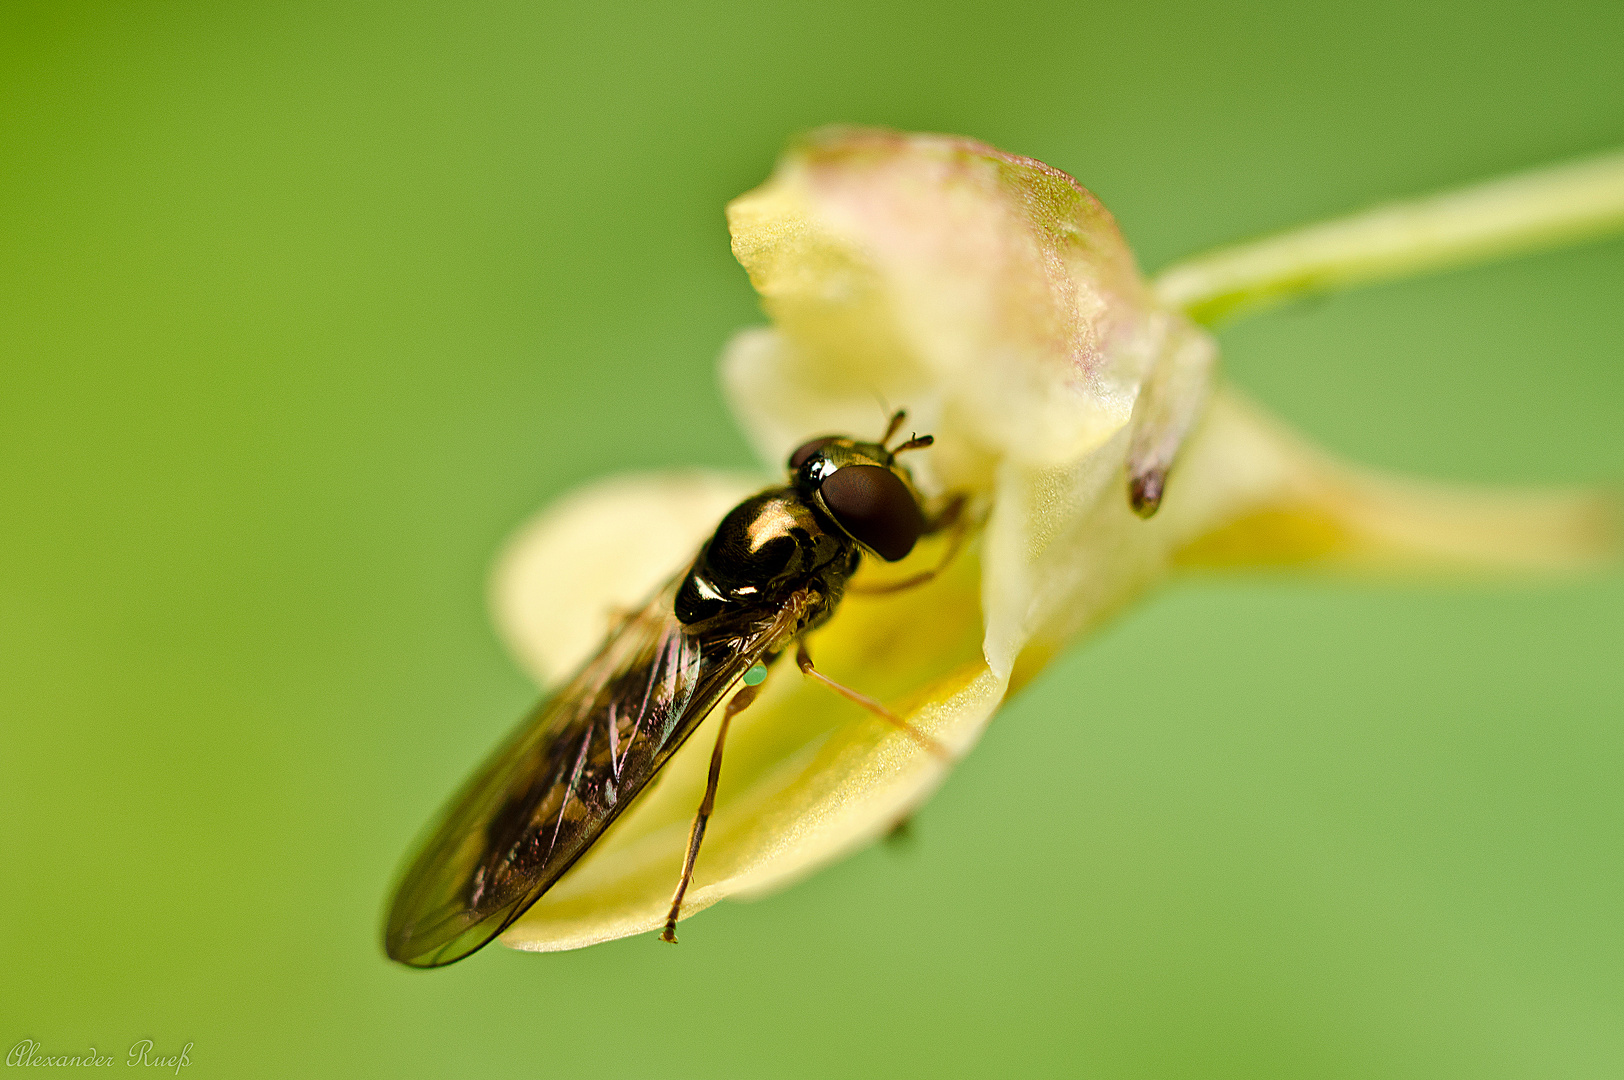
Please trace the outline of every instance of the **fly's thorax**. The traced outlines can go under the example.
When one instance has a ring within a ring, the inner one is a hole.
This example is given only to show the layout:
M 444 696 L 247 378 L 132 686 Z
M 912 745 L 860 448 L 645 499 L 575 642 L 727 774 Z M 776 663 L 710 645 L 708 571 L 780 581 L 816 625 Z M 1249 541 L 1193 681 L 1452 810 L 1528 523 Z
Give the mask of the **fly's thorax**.
M 701 552 L 675 595 L 675 614 L 686 625 L 734 612 L 744 615 L 766 614 L 796 590 L 810 586 L 826 596 L 831 607 L 843 590 L 846 578 L 855 570 L 859 555 L 857 546 L 793 488 L 772 489 L 745 501 L 727 514 Z

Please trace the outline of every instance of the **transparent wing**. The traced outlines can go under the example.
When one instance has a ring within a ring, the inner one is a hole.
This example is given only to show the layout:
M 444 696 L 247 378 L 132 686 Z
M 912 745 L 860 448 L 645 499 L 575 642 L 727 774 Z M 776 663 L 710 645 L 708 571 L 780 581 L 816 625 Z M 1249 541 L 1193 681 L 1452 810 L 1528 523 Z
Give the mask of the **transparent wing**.
M 588 849 L 776 637 L 779 612 L 763 612 L 763 618 L 695 634 L 684 629 L 672 613 L 673 581 L 642 611 L 627 620 L 567 686 L 538 706 L 444 809 L 399 883 L 388 918 L 384 942 L 389 957 L 412 966 L 433 967 L 453 962 L 481 948 L 527 910 Z

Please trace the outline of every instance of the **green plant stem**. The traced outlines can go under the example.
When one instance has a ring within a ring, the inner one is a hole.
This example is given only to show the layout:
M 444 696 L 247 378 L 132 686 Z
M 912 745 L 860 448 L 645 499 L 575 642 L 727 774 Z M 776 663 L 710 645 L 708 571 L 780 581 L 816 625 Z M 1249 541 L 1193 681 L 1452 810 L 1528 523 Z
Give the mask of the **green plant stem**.
M 1624 151 L 1518 174 L 1446 193 L 1383 205 L 1352 215 L 1225 248 L 1176 263 L 1155 277 L 1157 298 L 1206 325 L 1241 314 L 1251 314 L 1302 295 L 1320 293 L 1560 245 L 1624 230 Z

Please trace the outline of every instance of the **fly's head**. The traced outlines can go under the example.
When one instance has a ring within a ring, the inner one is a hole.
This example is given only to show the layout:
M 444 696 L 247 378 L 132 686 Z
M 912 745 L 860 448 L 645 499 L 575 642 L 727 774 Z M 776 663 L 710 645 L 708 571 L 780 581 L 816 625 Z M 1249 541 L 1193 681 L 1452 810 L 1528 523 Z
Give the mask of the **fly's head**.
M 897 454 L 931 445 L 931 436 L 913 437 L 891 449 L 886 446 L 906 416 L 898 412 L 881 442 L 865 442 L 842 436 L 826 436 L 811 440 L 797 448 L 787 463 L 795 491 L 833 521 L 851 540 L 885 560 L 895 562 L 907 556 L 928 528 L 921 497 L 907 468 L 897 463 Z

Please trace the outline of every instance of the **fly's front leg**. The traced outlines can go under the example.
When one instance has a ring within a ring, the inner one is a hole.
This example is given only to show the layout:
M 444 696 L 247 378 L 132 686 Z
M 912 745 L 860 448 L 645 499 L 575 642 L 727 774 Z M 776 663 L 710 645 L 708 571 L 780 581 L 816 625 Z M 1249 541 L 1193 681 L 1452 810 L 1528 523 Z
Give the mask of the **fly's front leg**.
M 835 681 L 815 668 L 804 640 L 796 640 L 796 662 L 803 674 L 818 681 L 838 694 L 857 704 L 905 733 L 945 763 L 952 764 L 953 758 L 951 751 L 939 741 L 925 734 L 872 698 Z
M 1183 443 L 1209 397 L 1218 348 L 1211 337 L 1194 325 L 1178 318 L 1169 328 L 1166 346 L 1141 389 L 1132 417 L 1132 431 L 1127 460 L 1128 498 L 1134 511 L 1145 518 L 1156 512 L 1163 497 L 1167 475 Z

